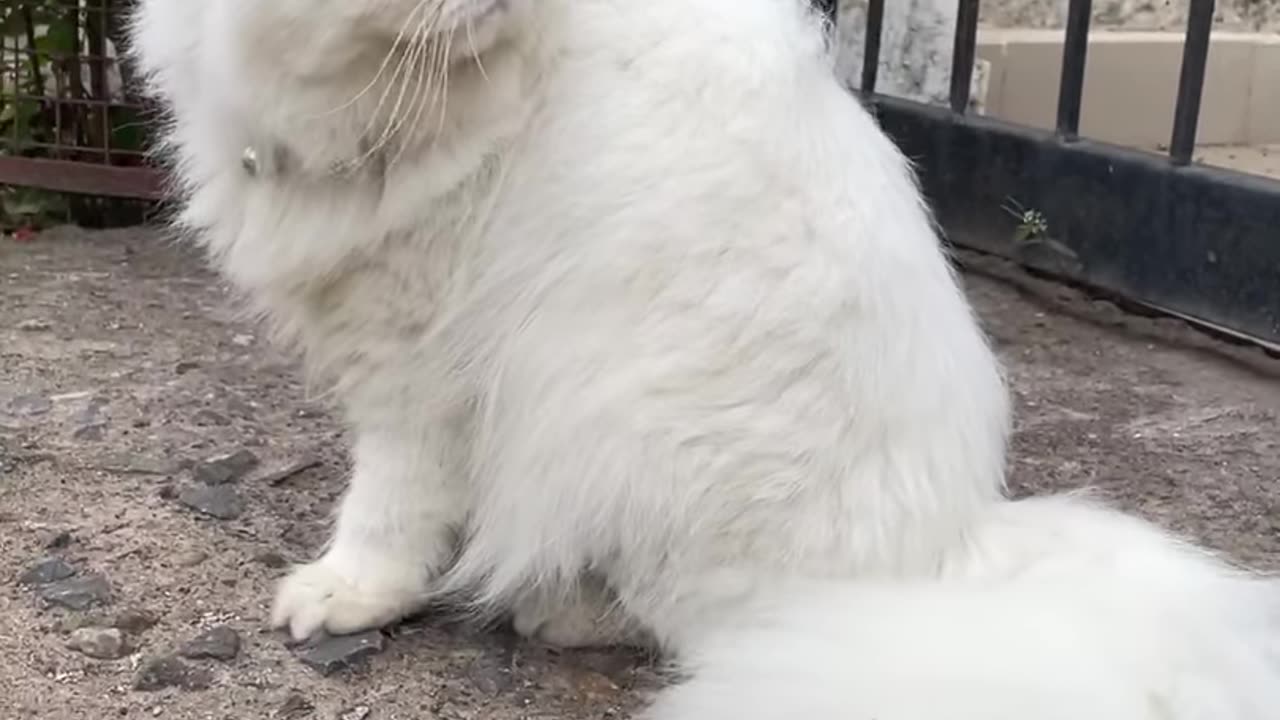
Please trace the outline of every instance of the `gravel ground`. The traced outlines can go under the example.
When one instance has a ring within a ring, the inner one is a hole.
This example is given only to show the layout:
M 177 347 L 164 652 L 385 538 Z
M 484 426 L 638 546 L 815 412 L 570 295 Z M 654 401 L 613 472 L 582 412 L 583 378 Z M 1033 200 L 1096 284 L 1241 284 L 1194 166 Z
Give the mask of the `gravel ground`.
M 1190 0 L 1095 0 L 1093 4 L 1094 22 L 1100 27 L 1133 30 L 1180 30 L 1185 27 Z M 982 22 L 995 27 L 1065 27 L 1067 0 L 981 0 L 980 10 Z M 1219 0 L 1215 16 L 1217 26 L 1223 30 L 1280 32 L 1280 0 Z
M 659 676 L 648 660 L 623 653 L 559 653 L 518 642 L 502 631 L 483 632 L 427 618 L 348 642 L 298 648 L 264 629 L 265 604 L 285 563 L 308 556 L 318 546 L 345 470 L 342 435 L 323 398 L 309 395 L 293 363 L 272 351 L 236 313 L 227 293 L 193 254 L 139 230 L 94 233 L 64 227 L 25 243 L 0 240 L 0 720 L 89 718 L 427 720 L 626 717 Z M 1280 361 L 1218 344 L 1174 323 L 1127 316 L 1108 304 L 1035 280 L 988 260 L 970 258 L 969 290 L 1010 369 L 1019 415 L 1011 476 L 1019 494 L 1093 485 L 1120 503 L 1260 567 L 1280 569 Z

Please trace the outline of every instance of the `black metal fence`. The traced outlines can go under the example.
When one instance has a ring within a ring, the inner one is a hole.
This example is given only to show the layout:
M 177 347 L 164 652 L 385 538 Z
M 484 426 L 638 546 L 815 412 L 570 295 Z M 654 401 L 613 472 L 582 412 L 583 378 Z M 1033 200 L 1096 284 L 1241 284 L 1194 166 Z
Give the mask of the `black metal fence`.
M 860 91 L 877 114 L 883 127 L 915 162 L 925 190 L 950 243 L 1007 257 L 1024 265 L 1216 331 L 1280 347 L 1280 181 L 1192 163 L 1215 9 L 1215 0 L 1191 0 L 1181 74 L 1167 157 L 1081 138 L 1079 130 L 1092 7 L 1090 0 L 1070 0 L 1055 130 L 1046 132 L 968 113 L 977 42 L 979 0 L 960 0 L 948 109 L 875 94 L 885 0 L 868 0 L 865 54 Z M 834 21 L 838 0 L 816 0 Z

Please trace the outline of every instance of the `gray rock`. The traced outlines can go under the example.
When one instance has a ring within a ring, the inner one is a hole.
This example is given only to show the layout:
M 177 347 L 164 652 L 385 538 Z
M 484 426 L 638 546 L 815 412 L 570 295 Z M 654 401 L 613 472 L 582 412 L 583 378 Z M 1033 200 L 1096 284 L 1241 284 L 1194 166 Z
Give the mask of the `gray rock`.
M 129 654 L 129 647 L 124 633 L 116 628 L 84 627 L 72 632 L 67 644 L 69 648 L 95 659 L 112 660 L 121 658 Z
M 201 367 L 200 363 L 196 361 L 180 361 L 175 366 L 174 370 L 177 375 L 184 375 Z
M 210 409 L 201 409 L 194 414 L 193 421 L 197 426 L 228 426 L 232 423 L 228 417 Z
M 295 654 L 302 663 L 326 676 L 354 666 L 368 658 L 382 652 L 385 648 L 385 639 L 380 631 L 372 630 L 360 634 L 319 638 L 296 649 Z
M 32 416 L 43 415 L 49 412 L 52 408 L 52 401 L 48 398 L 41 395 L 28 395 L 18 396 L 9 402 L 9 409 L 16 414 L 23 416 Z
M 201 634 L 184 644 L 179 651 L 180 656 L 190 659 L 210 659 L 222 661 L 231 661 L 240 653 L 241 639 L 237 632 L 228 626 L 217 626 Z
M 496 657 L 491 654 L 483 654 L 475 659 L 467 668 L 466 675 L 474 687 L 487 695 L 495 697 L 509 691 L 514 685 L 515 679 L 512 672 L 511 663 L 503 661 L 502 657 Z
M 29 319 L 18 322 L 17 329 L 26 332 L 43 332 L 51 330 L 52 325 L 49 321 L 40 319 Z
M 188 568 L 198 566 L 208 559 L 208 554 L 199 550 L 193 550 L 181 554 L 175 558 L 175 564 L 180 567 Z
M 111 588 L 105 577 L 95 574 L 79 578 L 68 579 L 42 586 L 39 591 L 40 597 L 50 604 L 77 611 L 83 611 L 96 606 L 109 604 L 111 600 Z
M 95 422 L 80 426 L 72 434 L 73 439 L 88 442 L 96 442 L 104 439 L 106 431 L 106 422 Z
M 151 475 L 160 476 L 172 474 L 175 468 L 171 462 L 127 454 L 118 454 L 104 457 L 97 463 L 90 467 L 112 473 L 131 475 Z
M 50 537 L 45 543 L 45 547 L 52 550 L 67 548 L 74 540 L 74 534 L 70 531 L 64 530 L 56 533 Z
M 372 711 L 368 706 L 360 705 L 344 712 L 340 716 L 340 720 L 365 720 L 371 715 Z
M 284 484 L 300 474 L 313 468 L 320 466 L 321 462 L 317 458 L 311 457 L 304 457 L 298 460 L 267 474 L 261 478 L 262 482 L 272 486 L 279 486 Z
M 231 486 L 220 485 L 218 486 L 193 486 L 185 488 L 178 492 L 177 498 L 180 503 L 197 512 L 221 520 L 231 520 L 240 517 L 245 509 L 245 502 Z
M 252 452 L 246 449 L 241 449 L 231 453 L 215 457 L 195 465 L 193 469 L 193 475 L 196 480 L 207 485 L 222 485 L 237 482 L 259 465 L 259 458 Z
M 45 585 L 70 578 L 75 574 L 75 569 L 59 558 L 48 558 L 30 567 L 19 576 L 19 582 L 24 585 L 36 586 Z
M 112 627 L 134 635 L 140 634 L 155 626 L 159 619 L 153 614 L 145 610 L 135 608 L 122 610 L 115 615 L 111 623 Z
M 203 690 L 211 687 L 213 680 L 212 673 L 205 669 L 193 666 L 174 656 L 163 656 L 150 659 L 144 663 L 134 681 L 133 688 L 138 691 L 151 692 L 174 688 L 191 691 Z
M 253 560 L 258 563 L 268 568 L 275 569 L 281 569 L 289 565 L 288 559 L 276 552 L 267 551 L 258 554 L 254 556 Z
M 311 716 L 315 710 L 315 706 L 305 697 L 297 693 L 294 693 L 289 695 L 277 710 L 274 717 L 280 720 L 294 720 Z

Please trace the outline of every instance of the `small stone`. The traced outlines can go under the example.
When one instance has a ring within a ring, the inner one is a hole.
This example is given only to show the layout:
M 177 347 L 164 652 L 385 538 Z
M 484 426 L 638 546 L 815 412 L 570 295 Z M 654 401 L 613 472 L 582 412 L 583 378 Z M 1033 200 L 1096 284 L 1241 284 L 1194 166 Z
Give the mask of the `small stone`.
M 180 567 L 187 568 L 198 566 L 208 559 L 208 554 L 202 551 L 196 550 L 192 550 L 183 553 L 175 558 L 175 564 Z
M 301 662 L 325 676 L 350 668 L 367 658 L 382 652 L 385 647 L 385 639 L 380 631 L 374 630 L 352 635 L 320 638 L 297 649 L 295 653 Z
M 78 427 L 72 434 L 73 439 L 81 441 L 91 442 L 95 442 L 103 440 L 105 436 L 106 426 L 106 422 L 95 422 Z
M 64 530 L 58 532 L 45 542 L 46 549 L 63 549 L 69 546 L 74 540 L 73 534 L 69 531 Z
M 125 632 L 136 635 L 144 632 L 155 626 L 158 621 L 154 614 L 142 609 L 125 609 L 116 614 L 111 624 L 112 626 Z
M 190 691 L 204 690 L 211 687 L 213 679 L 212 673 L 205 669 L 192 666 L 176 657 L 170 656 L 163 656 L 148 660 L 143 664 L 133 684 L 133 689 L 144 692 L 153 692 L 170 688 L 177 688 Z
M 190 659 L 210 659 L 222 661 L 229 661 L 234 659 L 239 653 L 241 642 L 240 636 L 231 628 L 227 626 L 219 626 L 210 629 L 189 641 L 180 648 L 179 653 L 182 657 Z
M 28 319 L 18 322 L 17 329 L 26 332 L 43 332 L 48 331 L 52 328 L 52 324 L 46 320 L 36 319 Z
M 150 475 L 161 476 L 171 474 L 175 469 L 171 463 L 146 457 L 123 454 L 106 456 L 93 467 L 107 472 L 131 475 Z
M 305 697 L 297 693 L 293 693 L 288 696 L 276 712 L 275 717 L 281 720 L 297 720 L 297 719 L 311 716 L 315 710 L 315 706 Z
M 46 585 L 72 577 L 76 573 L 73 568 L 60 558 L 48 558 L 29 568 L 20 575 L 19 580 L 20 584 L 32 586 Z
M 181 361 L 176 364 L 174 370 L 177 375 L 184 375 L 201 367 L 200 363 L 195 361 Z
M 340 716 L 340 720 L 364 720 L 370 716 L 372 712 L 371 708 L 361 705 L 344 712 Z
M 10 410 L 19 415 L 26 416 L 34 416 L 46 414 L 52 409 L 52 401 L 45 396 L 32 394 L 17 397 L 10 401 L 9 406 Z
M 478 657 L 470 664 L 466 672 L 466 676 L 477 689 L 489 696 L 498 696 L 511 689 L 514 684 L 514 679 L 510 664 L 496 657 L 486 654 Z
M 263 476 L 260 481 L 272 486 L 279 486 L 284 484 L 301 473 L 321 465 L 318 459 L 311 457 L 304 457 Z
M 193 469 L 193 475 L 196 480 L 207 485 L 222 485 L 239 481 L 250 471 L 259 465 L 259 458 L 252 452 L 246 449 L 241 449 L 231 453 L 215 457 L 195 465 Z
M 201 409 L 194 414 L 193 421 L 196 425 L 204 427 L 213 426 L 225 427 L 230 425 L 231 421 L 228 417 L 210 409 Z
M 281 569 L 289 565 L 288 559 L 278 553 L 268 551 L 255 555 L 253 559 L 256 562 L 266 567 L 273 569 Z
M 185 488 L 178 492 L 177 498 L 180 503 L 197 512 L 221 520 L 232 520 L 241 516 L 245 509 L 245 503 L 232 486 L 222 485 L 220 486 L 193 486 Z
M 83 611 L 99 605 L 109 604 L 111 596 L 110 585 L 103 576 L 94 574 L 80 578 L 68 579 L 44 586 L 40 589 L 39 594 L 44 600 L 54 605 L 77 611 Z
M 130 652 L 124 633 L 115 628 L 84 627 L 72 632 L 67 644 L 69 648 L 95 659 L 110 660 L 118 659 L 125 656 Z

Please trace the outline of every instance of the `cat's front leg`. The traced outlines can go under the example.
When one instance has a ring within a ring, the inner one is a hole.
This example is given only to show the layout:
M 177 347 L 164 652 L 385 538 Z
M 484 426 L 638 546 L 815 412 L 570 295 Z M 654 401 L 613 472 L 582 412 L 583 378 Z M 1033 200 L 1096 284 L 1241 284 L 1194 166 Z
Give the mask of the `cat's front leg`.
M 338 513 L 336 527 L 328 548 L 319 560 L 296 568 L 279 587 L 272 615 L 273 626 L 288 629 L 295 639 L 305 639 L 323 630 L 331 634 L 346 634 L 393 623 L 424 606 L 429 584 L 451 558 L 455 533 L 465 514 L 464 493 L 443 463 L 445 438 L 433 433 L 383 429 L 358 433 L 354 454 L 354 472 Z

